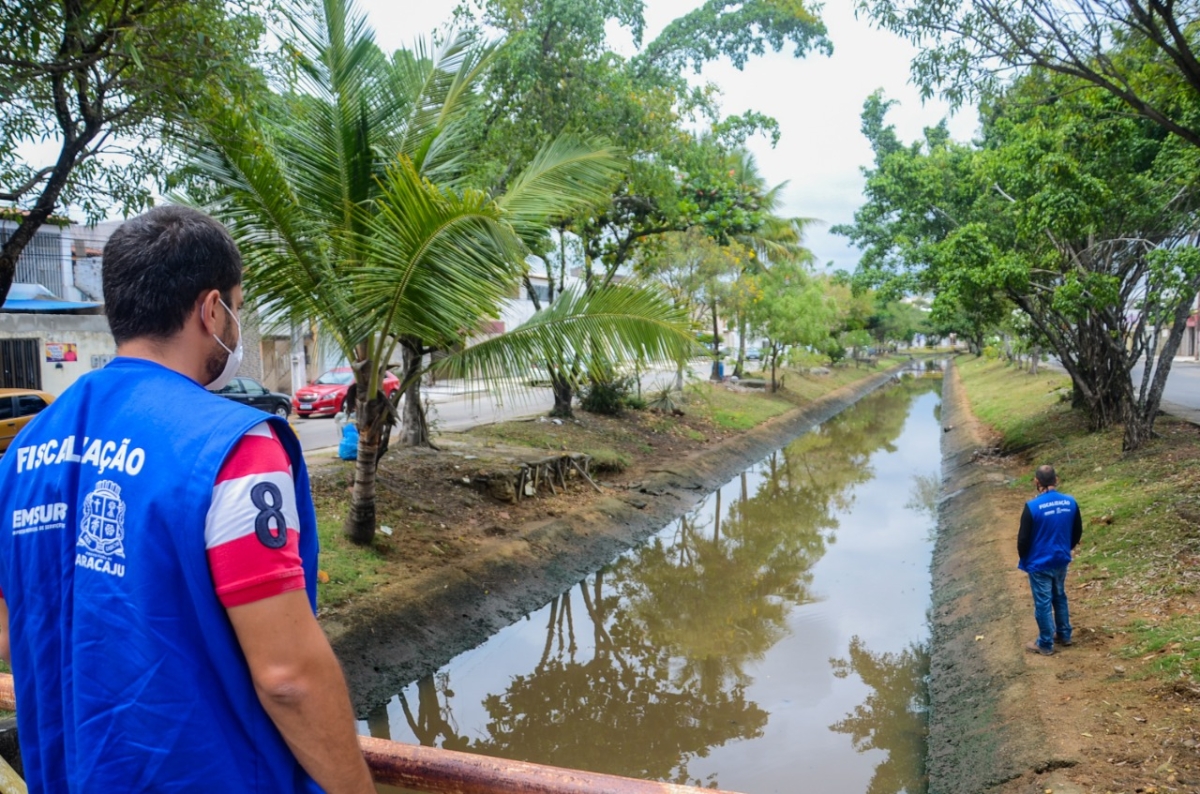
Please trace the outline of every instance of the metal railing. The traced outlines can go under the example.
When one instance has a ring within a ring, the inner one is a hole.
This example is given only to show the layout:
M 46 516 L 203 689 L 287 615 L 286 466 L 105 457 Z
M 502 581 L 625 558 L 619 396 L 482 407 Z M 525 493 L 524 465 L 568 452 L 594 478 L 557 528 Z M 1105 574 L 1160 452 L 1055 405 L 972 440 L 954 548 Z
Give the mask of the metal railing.
M 732 794 L 727 792 L 569 769 L 407 744 L 360 736 L 359 743 L 375 782 L 435 794 Z M 16 710 L 16 703 L 12 676 L 0 674 L 0 708 Z

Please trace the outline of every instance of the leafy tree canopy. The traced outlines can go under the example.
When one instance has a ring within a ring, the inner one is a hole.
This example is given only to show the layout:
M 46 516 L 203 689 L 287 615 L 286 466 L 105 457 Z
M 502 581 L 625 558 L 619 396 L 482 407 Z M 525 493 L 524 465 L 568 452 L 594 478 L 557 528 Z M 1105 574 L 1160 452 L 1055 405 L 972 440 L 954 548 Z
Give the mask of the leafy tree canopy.
M 1125 421 L 1128 447 L 1137 446 L 1150 425 L 1167 368 L 1200 277 L 1186 242 L 1193 230 L 1196 189 L 1192 148 L 1150 121 L 1125 114 L 1117 97 L 1080 89 L 1079 80 L 1036 70 L 984 103 L 982 140 L 971 146 L 950 142 L 941 128 L 927 129 L 924 141 L 901 147 L 880 117 L 881 101 L 868 101 L 863 124 L 877 148 L 877 167 L 868 171 L 867 204 L 857 212 L 855 225 L 841 230 L 866 249 L 856 278 L 895 291 L 907 288 L 935 293 L 932 320 L 944 329 L 951 321 L 978 346 L 987 330 L 1005 317 L 1009 300 L 1024 311 L 1072 375 L 1096 425 Z M 1135 396 L 1127 376 L 1131 367 L 1145 354 L 1160 363 Z M 1158 346 L 1160 325 L 1173 329 L 1166 346 Z
M 20 252 L 51 214 L 67 205 L 79 208 L 89 220 L 101 220 L 113 203 L 133 212 L 149 205 L 153 183 L 165 176 L 164 147 L 190 126 L 191 119 L 207 112 L 206 94 L 219 79 L 244 91 L 263 84 L 252 66 L 263 27 L 258 13 L 263 8 L 253 0 L 91 0 L 59 3 L 0 1 L 0 201 L 29 212 L 0 250 L 0 302 L 8 292 Z M 31 144 L 52 141 L 59 151 L 42 163 L 25 159 Z

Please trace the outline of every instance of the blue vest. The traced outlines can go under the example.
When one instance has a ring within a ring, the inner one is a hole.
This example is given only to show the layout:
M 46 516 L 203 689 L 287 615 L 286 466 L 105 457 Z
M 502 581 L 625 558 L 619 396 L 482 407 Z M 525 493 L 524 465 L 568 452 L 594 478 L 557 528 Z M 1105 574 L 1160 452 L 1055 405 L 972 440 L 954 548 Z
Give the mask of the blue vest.
M 1075 516 L 1078 510 L 1077 504 L 1073 497 L 1054 490 L 1050 490 L 1027 502 L 1032 518 L 1033 530 L 1029 553 L 1018 567 L 1027 572 L 1037 572 L 1062 568 L 1071 561 L 1071 542 Z
M 0 585 L 8 606 L 20 742 L 27 781 L 32 792 L 132 791 L 317 792 L 321 790 L 301 768 L 259 702 L 233 629 L 214 591 L 205 549 L 205 520 L 219 468 L 241 435 L 268 415 L 209 393 L 187 377 L 147 360 L 120 358 L 82 378 L 22 430 L 0 462 Z M 309 598 L 315 609 L 317 537 L 308 479 L 298 442 L 286 423 L 271 417 L 293 463 L 300 522 L 300 547 Z

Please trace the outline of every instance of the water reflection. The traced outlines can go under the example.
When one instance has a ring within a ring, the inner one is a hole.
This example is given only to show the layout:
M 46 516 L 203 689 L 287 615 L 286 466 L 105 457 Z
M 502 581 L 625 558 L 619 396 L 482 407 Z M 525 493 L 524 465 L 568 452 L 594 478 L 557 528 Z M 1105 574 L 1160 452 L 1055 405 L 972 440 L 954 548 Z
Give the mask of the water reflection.
M 876 394 L 743 473 L 698 508 L 522 622 L 411 686 L 370 717 L 364 727 L 377 736 L 529 761 L 695 785 L 732 785 L 728 777 L 754 778 L 754 762 L 738 760 L 765 739 L 768 723 L 790 724 L 784 715 L 800 701 L 822 702 L 831 692 L 830 671 L 811 673 L 800 659 L 823 645 L 841 606 L 822 602 L 839 588 L 835 564 L 828 585 L 818 585 L 817 571 L 835 543 L 843 522 L 856 515 L 862 485 L 874 482 L 870 495 L 890 494 L 876 478 L 876 461 L 906 470 L 904 477 L 887 475 L 907 489 L 913 466 L 896 456 L 900 435 L 927 438 L 912 453 L 926 470 L 936 464 L 935 380 L 914 379 Z M 833 731 L 851 735 L 854 750 L 873 759 L 856 780 L 876 769 L 870 791 L 909 792 L 920 771 L 912 759 L 892 759 L 922 742 L 903 706 L 897 706 L 899 672 L 878 678 L 876 672 L 901 663 L 904 653 L 872 656 L 858 638 L 849 644 L 849 661 L 834 661 L 834 676 L 846 678 L 852 670 L 874 691 L 852 715 L 833 724 Z M 927 589 L 918 596 L 893 599 L 916 604 L 908 636 L 921 634 Z M 887 506 L 867 498 L 864 508 L 915 517 L 924 511 L 900 507 L 904 497 Z M 898 528 L 918 545 L 926 543 L 928 516 L 918 516 L 915 529 Z M 927 588 L 927 557 L 900 573 Z M 919 422 L 909 421 L 910 407 L 920 395 L 929 395 Z M 784 744 L 773 751 L 784 763 L 795 749 Z M 887 729 L 868 724 L 889 708 Z M 872 752 L 889 754 L 877 766 Z M 880 609 L 890 619 L 892 606 Z
M 905 507 L 911 510 L 921 511 L 931 518 L 936 518 L 937 505 L 941 489 L 941 475 L 937 470 L 928 474 L 919 474 L 913 475 L 913 482 L 910 497 Z
M 832 731 L 849 735 L 857 751 L 882 750 L 888 755 L 875 768 L 866 794 L 917 794 L 926 790 L 925 762 L 925 740 L 927 733 L 927 706 L 925 680 L 929 670 L 929 653 L 925 645 L 912 645 L 897 653 L 872 653 L 857 635 L 851 640 L 848 659 L 830 659 L 834 677 L 842 679 L 854 674 L 873 691 L 846 717 L 830 726 Z

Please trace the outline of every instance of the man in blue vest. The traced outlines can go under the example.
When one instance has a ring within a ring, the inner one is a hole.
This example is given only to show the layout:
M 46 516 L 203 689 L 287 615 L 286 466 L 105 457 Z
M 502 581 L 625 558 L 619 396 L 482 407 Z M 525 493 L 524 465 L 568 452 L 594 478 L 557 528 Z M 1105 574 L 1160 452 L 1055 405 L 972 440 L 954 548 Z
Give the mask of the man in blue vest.
M 212 394 L 235 375 L 241 358 L 241 257 L 226 229 L 200 212 L 166 205 L 123 224 L 105 246 L 102 273 L 106 310 L 119 355 L 110 365 L 84 376 L 23 430 L 0 462 L 0 654 L 11 662 L 17 696 L 17 717 L 24 771 L 31 791 L 370 792 L 374 790 L 356 738 L 345 678 L 315 615 L 317 536 L 307 474 L 298 442 L 284 421 Z
M 1034 479 L 1037 496 L 1026 503 L 1021 517 L 1018 539 L 1019 568 L 1028 573 L 1039 632 L 1037 640 L 1026 645 L 1026 651 L 1049 656 L 1054 653 L 1056 643 L 1065 646 L 1072 645 L 1072 630 L 1065 587 L 1067 568 L 1072 558 L 1072 551 L 1079 544 L 1082 533 L 1082 518 L 1075 498 L 1057 491 L 1057 475 L 1052 465 L 1042 465 L 1035 472 Z

